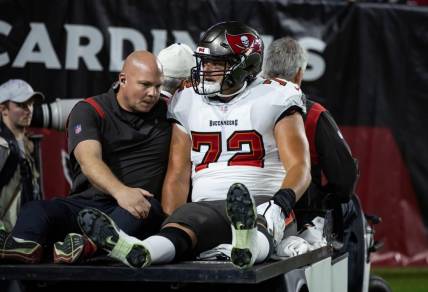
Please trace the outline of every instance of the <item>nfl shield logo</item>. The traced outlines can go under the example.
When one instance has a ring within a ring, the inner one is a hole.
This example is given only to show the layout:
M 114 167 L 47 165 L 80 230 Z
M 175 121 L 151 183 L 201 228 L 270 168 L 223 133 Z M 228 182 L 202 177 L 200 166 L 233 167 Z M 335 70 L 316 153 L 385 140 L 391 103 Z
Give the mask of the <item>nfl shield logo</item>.
M 75 134 L 79 134 L 82 130 L 81 124 L 77 124 L 74 128 L 74 130 Z

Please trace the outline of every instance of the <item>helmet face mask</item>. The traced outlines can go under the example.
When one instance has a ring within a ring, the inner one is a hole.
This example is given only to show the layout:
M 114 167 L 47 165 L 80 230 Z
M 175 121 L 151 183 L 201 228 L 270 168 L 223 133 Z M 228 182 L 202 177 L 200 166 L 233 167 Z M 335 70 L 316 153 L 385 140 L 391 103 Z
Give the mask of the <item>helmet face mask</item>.
M 223 93 L 234 86 L 234 84 L 229 76 L 230 76 L 233 71 L 234 66 L 228 58 L 222 57 L 202 56 L 196 54 L 196 66 L 192 70 L 192 83 L 194 86 L 195 91 L 199 94 L 207 96 L 212 96 Z
M 257 32 L 251 28 L 238 22 L 224 22 L 215 25 L 207 30 L 199 43 L 195 53 L 196 61 L 196 65 L 191 72 L 191 79 L 194 90 L 198 94 L 208 96 L 213 96 L 232 95 L 254 79 L 261 70 L 263 59 L 263 43 Z

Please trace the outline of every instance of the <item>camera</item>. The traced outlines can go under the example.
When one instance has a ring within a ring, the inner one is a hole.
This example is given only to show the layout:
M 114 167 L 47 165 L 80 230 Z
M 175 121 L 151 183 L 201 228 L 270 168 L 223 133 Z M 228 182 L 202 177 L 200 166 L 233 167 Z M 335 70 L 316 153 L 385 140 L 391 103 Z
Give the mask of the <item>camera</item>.
M 31 127 L 40 128 L 49 128 L 61 131 L 65 130 L 65 125 L 69 115 L 75 104 L 83 99 L 57 99 L 53 102 L 49 103 L 36 104 L 34 105 L 32 121 L 31 122 Z

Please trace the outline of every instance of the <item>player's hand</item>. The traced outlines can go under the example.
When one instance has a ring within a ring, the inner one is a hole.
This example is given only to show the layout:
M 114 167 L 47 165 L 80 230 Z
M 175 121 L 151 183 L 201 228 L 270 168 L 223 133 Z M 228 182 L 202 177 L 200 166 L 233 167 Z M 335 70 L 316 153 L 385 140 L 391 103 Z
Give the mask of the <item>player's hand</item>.
M 136 188 L 124 187 L 118 192 L 114 195 L 117 201 L 119 206 L 131 213 L 134 217 L 138 219 L 142 219 L 146 218 L 149 214 L 150 209 L 151 205 L 147 198 L 153 197 L 153 194 L 145 190 L 140 188 Z

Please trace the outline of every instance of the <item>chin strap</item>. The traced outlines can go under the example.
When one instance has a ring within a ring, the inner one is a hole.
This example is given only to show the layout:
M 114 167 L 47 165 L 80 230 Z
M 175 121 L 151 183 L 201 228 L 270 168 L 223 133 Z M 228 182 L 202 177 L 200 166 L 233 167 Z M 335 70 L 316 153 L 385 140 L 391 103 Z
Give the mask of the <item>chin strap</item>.
M 233 97 L 243 92 L 246 88 L 249 82 L 245 81 L 240 89 L 230 94 L 213 93 L 211 94 L 203 94 L 203 96 L 204 96 L 210 100 L 216 100 L 222 102 L 227 102 L 231 100 L 230 96 L 231 97 Z

